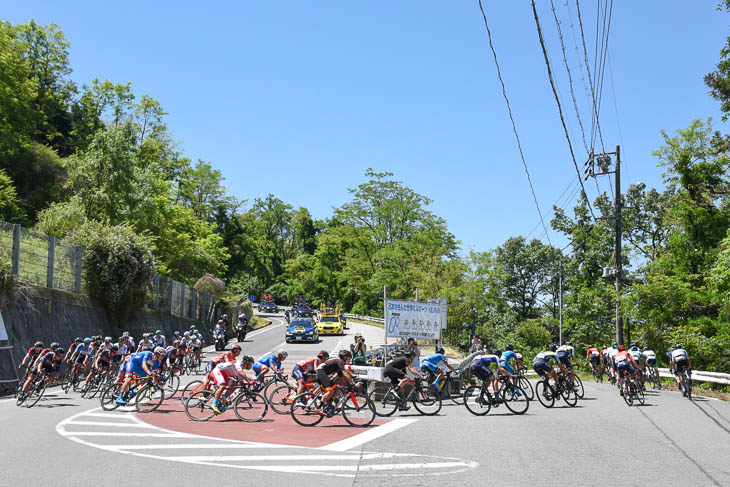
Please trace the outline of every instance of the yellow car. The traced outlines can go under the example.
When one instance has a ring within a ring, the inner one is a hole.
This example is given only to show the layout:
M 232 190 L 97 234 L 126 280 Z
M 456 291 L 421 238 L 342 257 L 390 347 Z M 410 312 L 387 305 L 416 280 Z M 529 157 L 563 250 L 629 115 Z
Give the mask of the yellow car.
M 317 330 L 320 335 L 343 335 L 343 325 L 340 320 L 339 316 L 322 316 L 321 320 L 317 324 Z

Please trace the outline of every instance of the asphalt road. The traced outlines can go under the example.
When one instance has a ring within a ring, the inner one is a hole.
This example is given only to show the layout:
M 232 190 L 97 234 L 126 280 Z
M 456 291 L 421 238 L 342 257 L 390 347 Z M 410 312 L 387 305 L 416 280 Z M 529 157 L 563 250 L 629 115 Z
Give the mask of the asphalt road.
M 410 412 L 398 412 L 393 419 L 363 431 L 339 425 L 334 418 L 314 428 L 297 427 L 287 416 L 266 415 L 266 423 L 251 426 L 237 421 L 198 423 L 182 420 L 173 403 L 148 417 L 122 411 L 108 413 L 98 410 L 98 400 L 88 400 L 54 389 L 33 409 L 17 408 L 12 400 L 0 400 L 0 449 L 2 461 L 1 485 L 98 485 L 102 482 L 161 485 L 213 484 L 241 481 L 255 485 L 280 484 L 343 486 L 364 485 L 482 485 L 500 482 L 510 485 L 577 485 L 631 482 L 646 485 L 730 485 L 730 404 L 712 399 L 685 400 L 679 393 L 649 391 L 646 406 L 628 408 L 611 385 L 586 383 L 586 397 L 574 408 L 557 406 L 549 411 L 534 400 L 525 416 L 514 416 L 500 406 L 484 417 L 474 417 L 462 406 L 445 404 L 439 416 L 425 418 Z M 320 349 L 332 351 L 348 347 L 352 337 L 322 337 L 320 344 L 284 344 L 284 321 L 274 316 L 272 325 L 249 334 L 243 352 L 255 356 L 285 347 L 290 354 L 289 367 L 299 357 L 309 356 Z M 320 447 L 291 446 L 319 441 Z M 353 325 L 352 333 L 365 325 Z

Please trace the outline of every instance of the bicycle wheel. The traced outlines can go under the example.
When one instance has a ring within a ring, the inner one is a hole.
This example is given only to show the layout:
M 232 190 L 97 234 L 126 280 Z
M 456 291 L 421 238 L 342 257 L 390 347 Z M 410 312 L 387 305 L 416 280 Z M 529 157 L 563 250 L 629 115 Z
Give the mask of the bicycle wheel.
M 154 411 L 161 405 L 165 398 L 165 392 L 163 387 L 151 383 L 138 392 L 135 398 L 135 407 L 138 413 L 148 413 Z
M 687 393 L 687 398 L 692 401 L 692 383 L 690 378 L 685 375 L 685 389 Z
M 183 389 L 181 393 L 180 399 L 183 405 L 195 390 L 196 387 L 202 384 L 203 380 L 194 380 L 187 384 Z
M 376 416 L 387 417 L 394 414 L 398 405 L 398 400 L 391 386 L 383 383 L 376 386 L 374 390 L 370 394 L 369 399 L 374 408 Z
M 631 387 L 629 387 L 623 390 L 623 396 L 624 400 L 628 406 L 632 406 L 633 404 L 633 393 L 631 389 Z
M 71 388 L 74 379 L 74 375 L 71 368 L 67 369 L 63 377 L 61 387 L 65 393 L 68 393 Z
M 272 410 L 277 414 L 289 414 L 290 404 L 287 400 L 294 391 L 295 389 L 287 384 L 282 384 L 272 390 L 267 398 Z
M 464 395 L 464 404 L 469 412 L 478 416 L 484 416 L 491 410 L 491 403 L 490 398 L 484 389 L 480 386 L 472 385 L 465 390 Z
M 573 386 L 573 388 L 577 397 L 581 399 L 584 397 L 584 387 L 582 382 L 580 378 L 576 375 L 574 375 Z
M 185 413 L 192 421 L 205 421 L 212 417 L 215 413 L 211 408 L 214 398 L 212 392 L 205 390 L 193 392 L 185 403 Z
M 530 381 L 524 377 L 520 377 L 518 382 L 518 386 L 524 391 L 530 401 L 534 400 L 534 389 Z
M 102 409 L 106 411 L 111 411 L 116 409 L 120 406 L 116 402 L 117 397 L 119 396 L 121 385 L 117 384 L 112 386 L 106 387 L 103 391 L 100 397 L 100 401 Z
M 43 375 L 37 385 L 33 385 L 28 397 L 25 402 L 25 406 L 28 408 L 32 408 L 40 400 L 44 393 L 46 389 L 46 380 L 44 375 Z
M 351 425 L 357 427 L 365 427 L 371 424 L 375 417 L 375 408 L 370 402 L 365 392 L 351 392 L 346 396 L 342 410 L 342 414 L 345 420 Z
M 411 397 L 412 402 L 417 411 L 424 415 L 428 415 L 431 416 L 439 413 L 442 407 L 442 400 L 439 392 L 436 387 L 429 383 L 423 384 L 424 383 L 416 386 L 416 390 L 412 392 Z
M 577 403 L 578 399 L 577 395 L 571 384 L 569 380 L 561 380 L 562 389 L 560 394 L 563 399 L 569 407 L 574 407 Z
M 106 386 L 108 378 L 108 376 L 103 376 L 105 377 L 98 378 L 94 381 L 92 381 L 92 385 L 91 389 L 87 395 L 87 398 L 92 399 L 102 390 L 102 388 Z
M 555 402 L 555 398 L 552 390 L 545 380 L 542 380 L 537 383 L 535 390 L 535 394 L 540 402 L 544 407 L 549 408 L 553 407 Z
M 175 375 L 170 375 L 165 382 L 164 386 L 165 392 L 165 397 L 172 399 L 179 389 L 180 385 L 180 380 L 179 376 Z
M 268 411 L 268 406 L 263 396 L 257 393 L 250 392 L 240 394 L 234 404 L 234 411 L 236 415 L 241 421 L 248 422 L 256 422 L 261 421 Z
M 634 389 L 635 393 L 635 397 L 641 405 L 645 405 L 645 394 L 643 388 L 640 383 L 635 385 Z
M 321 394 L 314 394 L 310 392 L 306 392 L 295 397 L 290 407 L 290 414 L 295 422 L 302 426 L 314 426 L 322 421 L 324 417 L 321 411 Z
M 529 407 L 529 399 L 523 389 L 512 384 L 503 383 L 500 393 L 506 407 L 513 413 L 519 415 L 525 414 Z
M 450 399 L 457 405 L 462 405 L 464 401 L 463 393 L 457 385 L 453 379 L 449 378 L 446 383 L 443 390 L 445 395 Z

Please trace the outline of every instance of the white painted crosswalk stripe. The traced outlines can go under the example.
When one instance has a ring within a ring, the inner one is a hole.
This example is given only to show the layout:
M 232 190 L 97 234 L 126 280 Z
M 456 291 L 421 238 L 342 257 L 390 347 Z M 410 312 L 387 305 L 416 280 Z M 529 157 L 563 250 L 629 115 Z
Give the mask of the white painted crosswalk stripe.
M 254 443 L 166 430 L 143 422 L 134 414 L 122 412 L 101 412 L 100 407 L 70 416 L 55 426 L 58 433 L 71 440 L 87 446 L 122 454 L 190 464 L 285 473 L 295 473 L 353 478 L 366 476 L 383 477 L 438 475 L 455 473 L 475 468 L 477 463 L 459 459 L 420 454 L 360 451 L 356 452 L 347 451 L 412 423 L 418 420 L 400 418 L 341 441 L 319 448 L 298 447 L 285 445 Z M 140 443 L 124 443 L 115 440 L 123 438 L 139 438 Z M 149 430 L 134 432 L 118 430 L 125 427 Z M 198 454 L 208 450 L 210 455 Z

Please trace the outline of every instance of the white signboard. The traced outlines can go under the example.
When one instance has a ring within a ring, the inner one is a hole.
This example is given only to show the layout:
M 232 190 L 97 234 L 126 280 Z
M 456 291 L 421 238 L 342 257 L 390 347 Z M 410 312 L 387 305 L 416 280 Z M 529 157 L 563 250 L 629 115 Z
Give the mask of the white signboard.
M 441 333 L 442 323 L 446 315 L 445 306 L 439 303 L 428 303 L 387 299 L 386 304 L 385 323 L 386 337 L 405 338 L 409 337 L 427 339 L 438 339 Z
M 8 340 L 8 336 L 6 330 L 3 319 L 1 313 L 0 316 L 0 340 Z
M 447 329 L 447 313 L 448 305 L 447 300 L 443 298 L 437 299 L 429 299 L 428 303 L 437 303 L 442 305 L 441 329 Z

